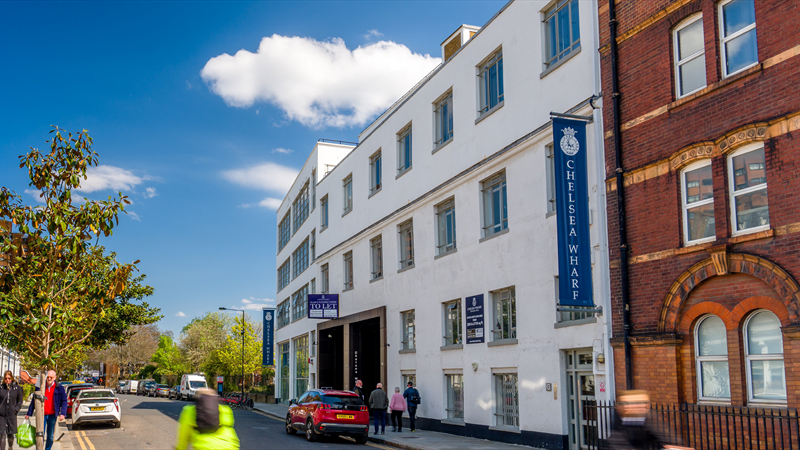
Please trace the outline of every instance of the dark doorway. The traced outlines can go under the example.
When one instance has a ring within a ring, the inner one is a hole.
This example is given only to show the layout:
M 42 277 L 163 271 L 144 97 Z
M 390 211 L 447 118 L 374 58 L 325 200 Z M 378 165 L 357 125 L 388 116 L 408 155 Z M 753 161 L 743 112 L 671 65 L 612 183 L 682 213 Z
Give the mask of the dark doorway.
M 326 329 L 319 330 L 319 346 L 318 369 L 319 377 L 318 384 L 320 388 L 345 389 L 350 389 L 344 386 L 344 326 L 338 326 Z
M 368 397 L 378 382 L 387 383 L 382 379 L 381 362 L 381 337 L 380 318 L 374 318 L 352 323 L 350 327 L 350 378 L 354 384 L 356 380 L 363 380 L 364 392 Z

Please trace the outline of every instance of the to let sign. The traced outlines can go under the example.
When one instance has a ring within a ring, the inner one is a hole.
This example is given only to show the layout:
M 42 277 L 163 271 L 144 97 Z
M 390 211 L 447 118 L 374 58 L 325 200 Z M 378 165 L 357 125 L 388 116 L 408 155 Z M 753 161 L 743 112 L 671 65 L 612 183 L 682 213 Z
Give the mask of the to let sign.
M 484 343 L 484 298 L 483 294 L 478 295 L 466 298 L 466 344 L 480 343 Z
M 339 317 L 339 299 L 338 294 L 308 294 L 308 319 L 334 319 Z

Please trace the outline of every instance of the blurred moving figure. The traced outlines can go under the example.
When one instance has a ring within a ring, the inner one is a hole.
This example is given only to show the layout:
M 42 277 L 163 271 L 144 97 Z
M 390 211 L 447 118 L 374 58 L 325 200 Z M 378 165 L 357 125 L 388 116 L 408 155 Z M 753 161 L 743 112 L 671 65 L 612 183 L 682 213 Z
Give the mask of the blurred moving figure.
M 238 437 L 234 429 L 234 416 L 231 408 L 226 405 L 220 405 L 217 395 L 213 390 L 205 388 L 195 391 L 196 404 L 184 406 L 179 419 L 178 439 L 175 450 L 185 450 L 191 446 L 195 450 L 238 450 L 240 446 Z
M 647 417 L 650 407 L 650 398 L 648 392 L 644 390 L 619 391 L 617 396 L 616 411 L 612 432 L 607 442 L 607 448 L 614 450 L 666 449 L 685 450 L 693 450 L 689 448 L 666 444 L 662 436 L 653 429 L 648 422 Z

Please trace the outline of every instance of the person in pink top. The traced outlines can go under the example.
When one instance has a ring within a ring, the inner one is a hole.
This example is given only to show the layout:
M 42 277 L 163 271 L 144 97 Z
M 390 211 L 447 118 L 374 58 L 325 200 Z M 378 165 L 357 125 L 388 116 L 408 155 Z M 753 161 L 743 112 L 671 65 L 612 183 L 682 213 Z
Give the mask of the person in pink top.
M 407 407 L 406 402 L 403 396 L 400 392 L 399 387 L 395 387 L 395 392 L 392 396 L 390 401 L 391 417 L 392 424 L 395 432 L 402 432 L 402 415 Z

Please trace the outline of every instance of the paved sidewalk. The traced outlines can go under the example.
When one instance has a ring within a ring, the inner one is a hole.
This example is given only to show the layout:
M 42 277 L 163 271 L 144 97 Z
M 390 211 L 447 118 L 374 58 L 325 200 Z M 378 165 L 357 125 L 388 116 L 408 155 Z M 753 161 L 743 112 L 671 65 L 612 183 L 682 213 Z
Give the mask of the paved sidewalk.
M 371 423 L 369 440 L 375 443 L 407 450 L 469 450 L 473 449 L 488 450 L 511 450 L 530 449 L 534 447 L 529 447 L 455 435 L 422 430 L 418 430 L 412 433 L 408 430 L 398 433 L 391 431 L 391 427 L 387 427 L 386 435 L 373 436 L 373 428 Z M 288 406 L 280 404 L 255 403 L 253 408 L 279 420 L 284 420 L 288 411 Z
M 69 419 L 65 419 L 65 421 L 58 424 L 54 438 L 55 439 L 52 450 L 74 450 L 71 439 L 70 432 L 67 425 L 70 421 Z M 19 426 L 23 423 L 25 414 L 27 411 L 29 406 L 29 402 L 24 402 L 22 407 L 17 417 Z M 32 417 L 30 421 L 32 425 L 35 425 L 35 421 Z M 20 448 L 16 443 L 15 441 L 15 448 Z M 61 437 L 59 441 L 59 436 Z

